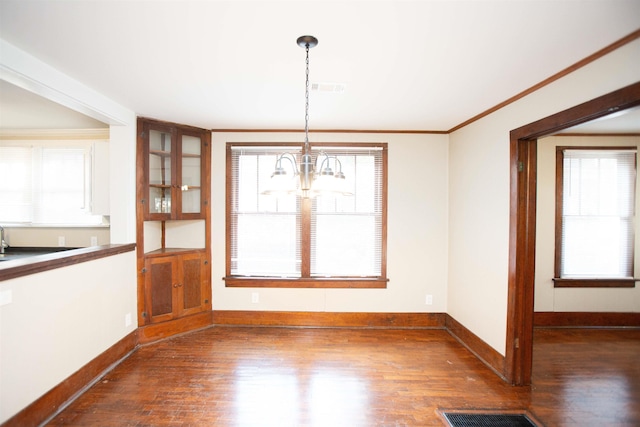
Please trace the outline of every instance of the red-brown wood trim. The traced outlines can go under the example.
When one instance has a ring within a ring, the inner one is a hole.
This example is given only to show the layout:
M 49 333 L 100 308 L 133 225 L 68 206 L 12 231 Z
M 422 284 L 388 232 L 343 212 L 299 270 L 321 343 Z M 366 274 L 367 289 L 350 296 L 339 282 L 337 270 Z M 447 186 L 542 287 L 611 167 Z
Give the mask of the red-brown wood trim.
M 137 345 L 137 331 L 133 331 L 57 385 L 35 401 L 2 424 L 5 427 L 22 427 L 37 426 L 53 416 L 61 410 L 80 393 L 90 386 L 136 349 Z
M 203 311 L 203 312 L 169 321 L 138 327 L 138 339 L 140 344 L 147 344 L 176 335 L 208 327 L 212 325 L 212 311 Z
M 554 137 L 613 137 L 636 137 L 640 136 L 640 133 L 631 133 L 633 132 L 625 133 L 590 133 L 570 132 L 572 133 L 566 132 L 568 133 L 562 133 L 554 135 Z
M 504 371 L 504 379 L 515 385 L 525 385 L 530 383 L 532 356 L 533 326 L 533 310 L 527 312 L 526 307 L 533 307 L 534 291 L 535 251 L 535 215 L 531 217 L 531 212 L 535 213 L 536 205 L 536 190 L 537 148 L 536 141 L 530 142 L 517 139 L 512 133 L 510 143 L 510 164 L 511 174 L 510 197 L 510 218 L 508 296 L 506 343 Z M 521 368 L 529 365 L 529 369 Z
M 482 362 L 499 376 L 504 379 L 504 357 L 494 349 L 447 313 L 445 316 L 445 326 L 447 331 L 458 341 L 478 358 Z
M 314 282 L 313 280 L 309 280 L 311 276 L 311 263 L 312 259 L 311 254 L 312 249 L 311 226 L 312 222 L 311 218 L 312 214 L 312 199 L 307 197 L 302 197 L 300 200 L 300 229 L 301 233 L 300 240 L 301 264 L 300 268 L 301 280 L 302 281 L 297 284 L 302 287 L 310 287 Z M 292 284 L 284 281 L 271 281 L 271 285 L 278 286 L 287 287 L 287 284 Z M 226 281 L 226 286 L 231 286 L 230 281 Z
M 521 127 L 510 131 L 510 208 L 508 294 L 506 348 L 504 377 L 513 385 L 525 385 L 530 383 L 532 366 L 533 340 L 533 301 L 535 266 L 535 196 L 536 174 L 535 162 L 531 163 L 527 158 L 536 152 L 537 138 L 553 134 L 561 130 L 619 111 L 640 105 L 640 81 L 630 85 Z
M 640 313 L 620 312 L 534 312 L 534 326 L 537 327 L 640 327 Z
M 553 278 L 554 286 L 556 288 L 635 288 L 635 282 L 639 279 L 629 278 L 622 278 L 618 279 L 614 278 L 608 279 L 583 279 L 561 278 Z
M 137 315 L 138 325 L 143 325 L 146 320 L 142 315 L 145 311 L 144 284 L 144 275 L 143 270 L 145 266 L 144 249 L 144 227 L 142 225 L 148 212 L 148 200 L 146 203 L 142 202 L 148 198 L 144 190 L 147 186 L 148 174 L 144 173 L 148 159 L 147 147 L 145 135 L 148 130 L 148 125 L 144 118 L 137 117 L 136 140 L 136 240 L 137 244 L 136 259 L 137 295 Z
M 138 123 L 143 122 L 151 124 L 153 126 L 161 126 L 169 129 L 167 133 L 172 133 L 171 128 L 178 126 L 182 130 L 195 133 L 199 135 L 203 133 L 203 131 L 208 131 L 208 129 L 201 128 L 194 126 L 172 122 L 155 119 L 142 116 L 138 116 Z
M 448 131 L 436 130 L 371 130 L 363 129 L 365 130 L 343 129 L 314 129 L 309 131 L 309 133 L 336 133 L 381 134 L 448 134 Z M 305 130 L 297 129 L 211 129 L 211 133 L 303 133 Z
M 387 288 L 388 279 L 369 278 L 297 278 L 293 279 L 271 278 L 241 277 L 224 277 L 226 287 L 276 288 Z
M 555 200 L 554 223 L 554 277 L 561 277 L 562 257 L 563 255 L 562 246 L 563 208 L 564 190 L 564 156 L 563 147 L 556 147 L 555 160 Z
M 390 328 L 445 328 L 445 313 L 396 313 L 338 312 L 292 312 L 270 311 L 236 311 L 214 310 L 213 315 L 213 324 L 218 325 L 249 325 L 291 327 L 355 327 Z
M 639 29 L 611 44 L 568 67 L 537 84 L 519 93 L 512 97 L 450 129 L 447 133 L 452 133 L 520 99 L 546 86 L 602 57 L 631 42 L 640 37 L 640 29 Z
M 83 248 L 67 250 L 44 255 L 22 258 L 11 261 L 6 261 L 0 264 L 0 281 L 7 280 L 64 267 L 108 257 L 135 250 L 136 244 L 114 244 Z
M 547 117 L 528 124 L 513 130 L 512 133 L 520 139 L 527 140 L 531 140 L 554 134 L 560 131 L 616 112 L 621 111 L 640 105 L 640 81 L 627 86 Z

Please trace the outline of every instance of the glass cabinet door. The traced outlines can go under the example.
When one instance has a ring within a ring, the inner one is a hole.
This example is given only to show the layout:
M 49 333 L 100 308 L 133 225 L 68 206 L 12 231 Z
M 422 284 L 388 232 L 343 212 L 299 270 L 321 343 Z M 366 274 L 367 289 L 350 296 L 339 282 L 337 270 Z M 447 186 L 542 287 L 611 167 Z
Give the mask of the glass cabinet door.
M 149 177 L 149 214 L 167 214 L 171 213 L 172 165 L 172 142 L 171 133 L 155 130 L 149 130 Z
M 202 162 L 202 141 L 200 137 L 188 135 L 182 135 L 181 147 L 182 151 L 181 162 L 181 200 L 181 213 L 201 213 L 201 180 L 202 172 L 201 168 Z

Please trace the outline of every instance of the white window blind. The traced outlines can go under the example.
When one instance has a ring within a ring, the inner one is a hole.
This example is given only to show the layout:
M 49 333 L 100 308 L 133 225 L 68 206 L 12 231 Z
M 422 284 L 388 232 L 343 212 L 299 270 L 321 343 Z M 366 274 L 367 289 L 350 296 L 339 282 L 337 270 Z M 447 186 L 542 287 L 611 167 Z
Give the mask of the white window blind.
M 51 225 L 56 224 L 75 225 L 98 224 L 102 222 L 102 215 L 91 215 L 92 142 L 57 142 L 47 141 L 27 143 L 4 142 L 0 143 L 0 170 L 12 179 L 0 179 L 0 223 L 17 223 L 37 225 Z
M 300 165 L 300 147 L 262 147 L 237 145 L 231 147 L 230 230 L 230 274 L 234 276 L 254 276 L 298 278 L 302 276 L 302 259 L 309 259 L 310 277 L 378 277 L 382 276 L 383 248 L 383 152 L 381 147 L 314 147 L 312 154 L 315 159 L 322 152 L 339 160 L 346 178 L 347 187 L 353 195 L 316 195 L 312 200 L 310 212 L 302 212 L 301 196 L 296 194 L 269 195 L 261 193 L 268 189 L 277 158 L 284 153 L 291 153 Z M 282 165 L 292 179 L 300 179 L 293 176 L 293 169 L 288 161 L 283 161 Z M 302 255 L 302 239 L 309 239 L 309 253 Z M 309 224 L 309 229 L 303 230 L 303 223 Z M 311 217 L 303 221 L 303 215 Z
M 566 149 L 563 153 L 562 223 L 560 278 L 624 278 L 633 276 L 635 205 L 636 150 L 600 150 Z
M 287 151 L 286 149 L 265 147 L 232 147 L 232 156 L 231 232 L 231 274 L 242 276 L 300 277 L 301 265 L 301 251 L 300 247 L 301 223 L 299 201 L 295 194 L 277 197 L 262 194 L 273 172 L 277 157 Z
M 376 277 L 381 275 L 382 255 L 382 149 L 357 149 L 347 148 L 330 148 L 323 151 L 338 158 L 345 173 L 348 189 L 354 196 L 330 196 L 318 195 L 314 200 L 311 218 L 311 275 L 319 277 L 326 276 L 351 276 Z
M 11 146 L 0 146 L 0 169 L 4 177 L 11 177 L 11 179 L 0 179 L 0 224 L 27 222 L 32 222 L 33 218 L 32 179 L 33 178 L 32 151 L 31 147 Z

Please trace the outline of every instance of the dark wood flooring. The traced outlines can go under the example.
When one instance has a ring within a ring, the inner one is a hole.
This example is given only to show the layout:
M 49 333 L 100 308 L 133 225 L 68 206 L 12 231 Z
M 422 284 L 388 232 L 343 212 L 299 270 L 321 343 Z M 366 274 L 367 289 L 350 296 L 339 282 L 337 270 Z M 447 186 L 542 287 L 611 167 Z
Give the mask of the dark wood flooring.
M 326 427 L 349 426 L 445 426 L 440 410 L 478 410 L 527 411 L 546 427 L 564 426 L 589 427 L 640 426 L 640 330 L 544 329 L 535 331 L 533 383 L 531 387 L 512 387 L 487 368 L 444 330 L 335 329 L 243 327 L 214 327 L 141 347 L 52 420 L 49 426 L 309 426 Z

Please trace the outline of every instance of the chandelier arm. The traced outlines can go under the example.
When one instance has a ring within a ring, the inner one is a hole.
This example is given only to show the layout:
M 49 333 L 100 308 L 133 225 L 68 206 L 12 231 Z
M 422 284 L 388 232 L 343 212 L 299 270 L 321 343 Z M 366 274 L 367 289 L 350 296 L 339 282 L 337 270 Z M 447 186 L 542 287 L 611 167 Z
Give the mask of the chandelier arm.
M 327 167 L 330 167 L 329 163 L 330 157 L 326 152 L 322 151 L 323 152 L 320 152 L 316 158 L 316 164 L 315 162 L 317 172 L 322 172 L 325 162 L 327 165 Z M 319 167 L 317 167 L 319 159 L 323 156 L 324 156 L 324 158 L 321 162 Z
M 280 168 L 281 166 L 281 159 L 285 159 L 289 161 L 293 169 L 294 176 L 299 174 L 297 163 L 293 154 L 286 152 L 288 153 L 284 153 L 279 157 L 278 162 L 280 162 Z
M 340 160 L 339 160 L 337 156 L 334 156 L 335 162 L 337 166 L 336 168 L 337 172 L 342 172 L 342 165 Z

